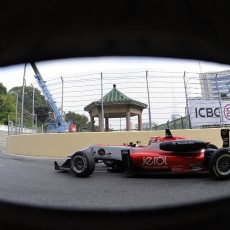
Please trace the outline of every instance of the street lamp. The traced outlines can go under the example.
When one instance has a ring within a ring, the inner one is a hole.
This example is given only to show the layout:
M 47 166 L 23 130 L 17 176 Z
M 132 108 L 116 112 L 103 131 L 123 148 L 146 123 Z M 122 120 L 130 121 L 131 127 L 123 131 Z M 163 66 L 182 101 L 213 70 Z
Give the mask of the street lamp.
M 21 117 L 21 132 L 23 135 L 23 120 L 24 106 L 24 97 L 26 82 L 25 76 L 26 74 L 26 63 L 24 67 L 23 79 L 22 94 L 22 102 Z
M 188 77 L 186 81 L 186 73 L 185 71 L 183 76 L 184 84 L 185 93 L 186 103 L 186 114 L 188 121 L 188 128 L 190 129 L 192 128 L 191 121 L 190 113 L 189 109 L 189 105 L 188 100 L 189 102 L 188 91 L 188 85 L 190 80 L 193 79 L 198 80 L 198 78 L 196 77 Z
M 33 84 L 31 84 L 32 88 L 33 95 L 32 98 L 32 130 L 34 130 L 34 114 L 35 116 L 34 109 L 34 103 L 35 91 L 35 87 L 34 89 Z
M 219 89 L 218 81 L 217 80 L 218 76 L 216 73 L 215 80 L 216 86 L 217 88 L 218 98 L 220 109 L 220 114 L 221 112 L 220 119 L 220 127 L 223 127 L 223 113 L 221 99 L 221 95 Z
M 64 118 L 63 109 L 63 104 L 64 90 L 64 82 L 62 77 L 61 76 L 62 86 L 62 93 L 61 108 L 61 132 L 63 132 L 64 134 L 65 130 Z
M 148 76 L 148 71 L 146 71 L 146 81 L 147 87 L 148 101 L 148 105 L 149 109 L 148 107 L 149 115 L 149 130 L 152 130 L 152 124 L 151 113 L 151 109 L 150 96 L 149 91 Z

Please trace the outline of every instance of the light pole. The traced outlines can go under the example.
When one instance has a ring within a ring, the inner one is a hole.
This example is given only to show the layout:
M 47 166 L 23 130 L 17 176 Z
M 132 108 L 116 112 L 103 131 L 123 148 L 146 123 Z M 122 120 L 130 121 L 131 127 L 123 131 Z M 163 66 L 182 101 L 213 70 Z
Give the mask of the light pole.
M 62 86 L 62 93 L 61 108 L 61 129 L 64 134 L 65 131 L 64 116 L 63 111 L 63 105 L 64 91 L 64 82 L 62 77 L 61 76 Z
M 187 83 L 188 83 L 190 79 L 189 77 L 186 83 L 186 73 L 185 71 L 183 76 L 184 84 L 185 93 L 186 103 L 186 114 L 187 112 L 186 116 L 187 114 L 188 127 L 189 129 L 193 128 L 191 126 L 191 119 L 189 111 L 188 96 L 187 87 Z
M 37 114 L 34 114 L 35 120 L 35 130 L 37 134 Z M 34 128 L 33 131 L 34 133 Z
M 152 125 L 151 112 L 150 97 L 149 91 L 148 78 L 148 71 L 146 71 L 146 78 L 147 88 L 148 100 L 148 104 L 149 110 L 148 108 L 149 112 L 149 130 L 152 130 Z
M 218 76 L 216 73 L 215 80 L 215 81 L 217 89 L 218 97 L 219 104 L 220 108 L 219 106 L 220 110 L 220 127 L 223 127 L 223 113 L 221 99 L 221 95 L 219 90 L 218 79 L 217 80 Z
M 21 132 L 23 135 L 23 120 L 24 106 L 24 96 L 26 81 L 25 77 L 26 71 L 26 65 L 25 63 L 24 69 L 23 80 L 22 95 L 22 102 L 21 117 Z
M 101 71 L 101 123 L 99 128 L 100 130 L 100 132 L 104 132 L 104 109 L 103 94 L 103 76 Z
M 35 87 L 34 89 L 33 84 L 31 84 L 32 88 L 33 95 L 32 98 L 32 129 L 34 133 L 34 114 L 35 116 L 34 109 L 34 103 L 35 91 Z
M 192 129 L 191 118 L 189 108 L 189 104 L 188 89 L 188 84 L 191 79 L 198 79 L 195 77 L 189 77 L 186 82 L 186 73 L 185 71 L 183 76 L 184 86 L 185 91 L 186 105 L 186 113 L 188 124 L 188 128 L 191 129 Z

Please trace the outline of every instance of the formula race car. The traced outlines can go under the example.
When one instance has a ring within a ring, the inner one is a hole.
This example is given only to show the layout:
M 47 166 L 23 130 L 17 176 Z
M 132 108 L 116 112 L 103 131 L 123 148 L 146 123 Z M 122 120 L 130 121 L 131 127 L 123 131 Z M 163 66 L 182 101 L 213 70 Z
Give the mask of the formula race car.
M 165 137 L 151 137 L 148 146 L 141 146 L 132 143 L 128 144 L 114 146 L 108 145 L 94 145 L 70 154 L 64 164 L 60 165 L 55 161 L 54 164 L 56 170 L 70 170 L 78 177 L 87 177 L 93 173 L 97 162 L 102 161 L 108 166 L 109 166 L 108 171 L 124 172 L 131 176 L 135 176 L 144 173 L 183 173 L 204 172 L 209 172 L 217 179 L 222 180 L 230 178 L 230 159 L 229 136 L 229 129 L 221 129 L 221 136 L 223 140 L 223 148 L 217 148 L 214 144 L 200 140 L 191 140 L 180 137 L 173 137 L 169 129 L 166 129 L 166 133 Z

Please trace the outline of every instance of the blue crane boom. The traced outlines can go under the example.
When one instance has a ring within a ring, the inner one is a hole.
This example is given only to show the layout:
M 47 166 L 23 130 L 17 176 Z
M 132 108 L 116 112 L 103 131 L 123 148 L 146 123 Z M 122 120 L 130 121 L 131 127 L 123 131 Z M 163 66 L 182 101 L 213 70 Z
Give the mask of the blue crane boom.
M 34 71 L 35 75 L 36 76 L 34 76 L 45 97 L 53 110 L 55 117 L 55 122 L 49 125 L 48 126 L 48 132 L 63 132 L 67 131 L 68 132 L 69 123 L 67 124 L 59 110 L 50 93 L 46 84 L 46 82 L 42 77 L 35 63 L 33 62 L 30 63 Z

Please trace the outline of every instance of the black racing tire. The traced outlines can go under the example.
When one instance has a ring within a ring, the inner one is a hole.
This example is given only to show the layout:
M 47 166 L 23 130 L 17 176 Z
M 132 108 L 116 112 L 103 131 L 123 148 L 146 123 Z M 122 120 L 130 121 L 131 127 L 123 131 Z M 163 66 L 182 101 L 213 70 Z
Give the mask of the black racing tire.
M 70 165 L 71 171 L 78 177 L 87 177 L 91 175 L 94 172 L 95 168 L 95 161 L 93 157 L 89 154 L 87 154 L 83 152 L 76 152 L 71 158 Z
M 221 180 L 225 180 L 229 178 L 230 176 L 230 149 L 226 148 L 220 148 L 222 149 L 217 149 L 213 154 L 210 160 L 209 167 L 209 169 L 211 173 L 216 179 Z
M 112 167 L 116 166 L 116 161 L 112 160 L 103 160 L 103 163 L 108 167 Z

